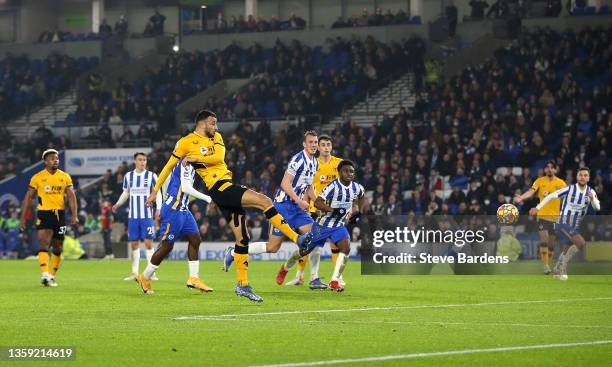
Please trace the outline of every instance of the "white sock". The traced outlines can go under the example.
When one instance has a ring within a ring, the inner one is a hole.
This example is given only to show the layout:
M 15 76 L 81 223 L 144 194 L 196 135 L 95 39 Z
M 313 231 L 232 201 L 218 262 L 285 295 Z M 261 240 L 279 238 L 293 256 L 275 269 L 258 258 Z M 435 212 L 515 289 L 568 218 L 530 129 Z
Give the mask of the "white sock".
M 138 274 L 139 272 L 140 251 L 140 249 L 135 249 L 137 250 L 132 250 L 132 274 Z
M 296 274 L 296 278 L 299 278 L 297 279 L 303 278 L 304 272 L 301 270 L 297 270 Z
M 189 271 L 190 278 L 191 277 L 199 277 L 199 260 L 194 260 L 196 261 L 188 261 Z
M 150 279 L 153 275 L 155 271 L 160 267 L 149 262 L 143 274 L 146 279 Z
M 567 265 L 567 264 L 575 254 L 579 251 L 576 245 L 573 245 L 568 248 L 568 249 L 562 260 L 563 264 Z
M 145 249 L 145 253 L 147 262 L 151 262 L 150 261 L 155 251 L 155 249 L 153 248 L 149 249 Z
M 320 252 L 319 248 L 315 248 L 310 254 L 309 256 L 311 271 L 311 280 L 313 280 L 319 278 L 319 274 L 318 274 L 320 262 Z
M 332 276 L 332 280 L 338 280 L 340 276 L 341 276 L 345 266 L 348 259 L 347 255 L 342 252 L 340 252 L 334 268 L 334 271 Z
M 267 243 L 265 242 L 254 242 L 256 243 L 251 243 L 249 244 L 248 253 L 251 254 L 257 254 L 266 253 L 267 251 Z
M 47 272 L 43 272 L 42 275 L 43 278 L 48 278 L 46 279 L 50 278 L 50 274 Z

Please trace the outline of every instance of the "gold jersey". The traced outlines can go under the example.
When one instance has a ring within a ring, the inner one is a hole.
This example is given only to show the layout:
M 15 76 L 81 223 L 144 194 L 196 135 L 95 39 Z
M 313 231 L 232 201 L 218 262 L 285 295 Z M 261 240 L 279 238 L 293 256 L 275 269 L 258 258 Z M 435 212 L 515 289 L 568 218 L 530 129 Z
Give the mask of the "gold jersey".
M 536 179 L 531 188 L 537 193 L 540 202 L 548 195 L 567 186 L 565 181 L 555 176 L 552 180 L 545 176 Z M 557 222 L 560 212 L 560 199 L 553 199 L 544 206 L 538 211 L 537 218 L 553 222 Z
M 73 186 L 73 182 L 71 176 L 67 173 L 58 169 L 54 174 L 50 173 L 47 169 L 43 169 L 32 177 L 29 186 L 32 189 L 36 190 L 38 198 L 38 210 L 65 210 L 65 203 L 64 196 L 66 189 Z
M 313 181 L 313 185 L 315 193 L 318 196 L 327 185 L 331 182 L 339 177 L 338 170 L 337 168 L 342 159 L 331 155 L 329 162 L 325 163 L 319 158 L 321 157 L 317 158 L 318 164 L 318 168 L 315 174 Z M 310 207 L 310 212 L 313 213 L 318 210 L 314 207 L 314 202 L 311 202 Z

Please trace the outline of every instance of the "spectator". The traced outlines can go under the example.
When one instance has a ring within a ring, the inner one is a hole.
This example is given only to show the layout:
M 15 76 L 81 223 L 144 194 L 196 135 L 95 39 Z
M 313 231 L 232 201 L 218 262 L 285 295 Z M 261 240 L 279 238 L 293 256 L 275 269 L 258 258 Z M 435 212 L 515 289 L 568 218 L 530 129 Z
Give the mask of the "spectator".
M 446 7 L 445 11 L 447 20 L 449 25 L 449 35 L 452 39 L 455 36 L 458 19 L 458 10 L 453 1 L 451 0 Z
M 112 33 L 112 28 L 107 22 L 104 18 L 99 26 L 99 33 L 102 38 L 105 38 L 111 35 Z
M 156 35 L 163 35 L 164 33 L 164 23 L 166 19 L 167 18 L 163 15 L 156 9 L 154 15 L 149 18 L 150 22 L 152 23 L 153 29 L 153 34 Z
M 115 22 L 114 30 L 117 35 L 124 37 L 127 35 L 128 29 L 128 23 L 126 18 L 125 15 L 120 15 L 120 16 L 116 23 Z
M 469 4 L 471 8 L 471 14 L 470 19 L 473 20 L 482 20 L 484 17 L 485 12 L 484 14 L 486 8 L 490 6 L 488 4 L 486 1 L 478 0 L 473 0 L 469 2 Z
M 104 247 L 105 247 L 105 254 L 104 259 L 113 259 L 114 257 L 112 246 L 111 237 L 112 228 L 113 222 L 113 218 L 112 209 L 110 201 L 105 199 L 102 203 L 102 206 L 100 218 L 100 227 L 102 231 Z

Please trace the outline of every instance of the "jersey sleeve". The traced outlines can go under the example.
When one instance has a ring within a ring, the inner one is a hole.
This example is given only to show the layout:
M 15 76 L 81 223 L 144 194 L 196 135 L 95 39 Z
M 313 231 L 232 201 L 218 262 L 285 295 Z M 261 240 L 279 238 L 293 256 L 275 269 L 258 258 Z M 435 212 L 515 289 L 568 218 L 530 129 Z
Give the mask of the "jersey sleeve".
M 73 186 L 73 182 L 72 177 L 68 174 L 66 174 L 66 187 L 69 188 L 67 187 L 71 187 Z
M 319 196 L 320 197 L 326 200 L 331 200 L 333 197 L 335 189 L 335 185 L 334 185 L 330 183 L 322 190 Z
M 298 171 L 299 171 L 303 163 L 303 160 L 295 157 L 293 157 L 289 163 L 286 171 L 293 176 L 296 176 Z
M 533 184 L 532 183 L 531 189 L 537 192 L 539 190 L 540 184 L 541 183 L 540 179 L 536 179 Z
M 122 187 L 124 191 L 128 191 L 129 190 L 128 179 L 128 174 L 126 174 L 123 179 L 123 183 Z
M 363 186 L 361 184 L 357 184 L 358 186 L 357 194 L 358 198 L 362 198 L 365 194 L 365 190 Z
M 177 141 L 177 142 L 173 151 L 172 155 L 179 159 L 182 158 L 187 155 L 188 151 L 187 146 L 187 140 L 183 138 L 182 138 Z
M 38 188 L 38 178 L 35 174 L 31 179 L 29 184 L 29 188 L 37 190 Z
M 153 187 L 155 187 L 157 183 L 158 179 L 158 178 L 157 174 L 153 173 L 152 184 Z

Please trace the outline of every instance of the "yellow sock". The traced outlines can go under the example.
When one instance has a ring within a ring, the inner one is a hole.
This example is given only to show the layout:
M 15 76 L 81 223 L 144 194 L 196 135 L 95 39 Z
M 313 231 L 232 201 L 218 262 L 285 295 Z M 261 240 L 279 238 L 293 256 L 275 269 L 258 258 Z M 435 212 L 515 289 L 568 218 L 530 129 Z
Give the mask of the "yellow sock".
M 544 265 L 548 266 L 549 264 L 549 258 L 548 249 L 547 245 L 543 244 L 541 244 L 540 247 L 540 252 L 542 261 Z
M 331 253 L 332 267 L 335 267 L 335 265 L 337 261 L 339 254 L 339 252 L 333 252 Z
M 308 262 L 308 257 L 309 257 L 308 255 L 300 258 L 297 265 L 297 271 L 303 273 Z
M 52 254 L 51 261 L 51 267 L 49 272 L 51 275 L 55 275 L 57 272 L 59 268 L 59 266 L 61 262 L 61 255 L 57 256 L 59 255 Z
M 40 250 L 38 254 L 39 264 L 41 273 L 48 273 L 49 265 L 48 267 L 49 259 L 49 255 L 47 251 L 41 250 Z
M 554 260 L 554 249 L 550 248 L 548 250 L 548 262 L 549 264 L 553 264 Z
M 248 263 L 249 257 L 248 253 L 244 254 L 242 253 L 238 253 L 239 249 L 244 249 L 245 247 L 240 246 L 236 246 L 234 254 L 234 260 L 236 264 L 237 274 L 237 279 L 240 285 L 244 286 L 248 285 Z M 248 252 L 248 248 L 247 249 Z
M 263 211 L 269 221 L 273 226 L 277 228 L 288 238 L 292 241 L 297 242 L 298 234 L 294 231 L 291 228 L 286 222 L 282 216 L 278 213 L 274 206 L 270 206 Z

